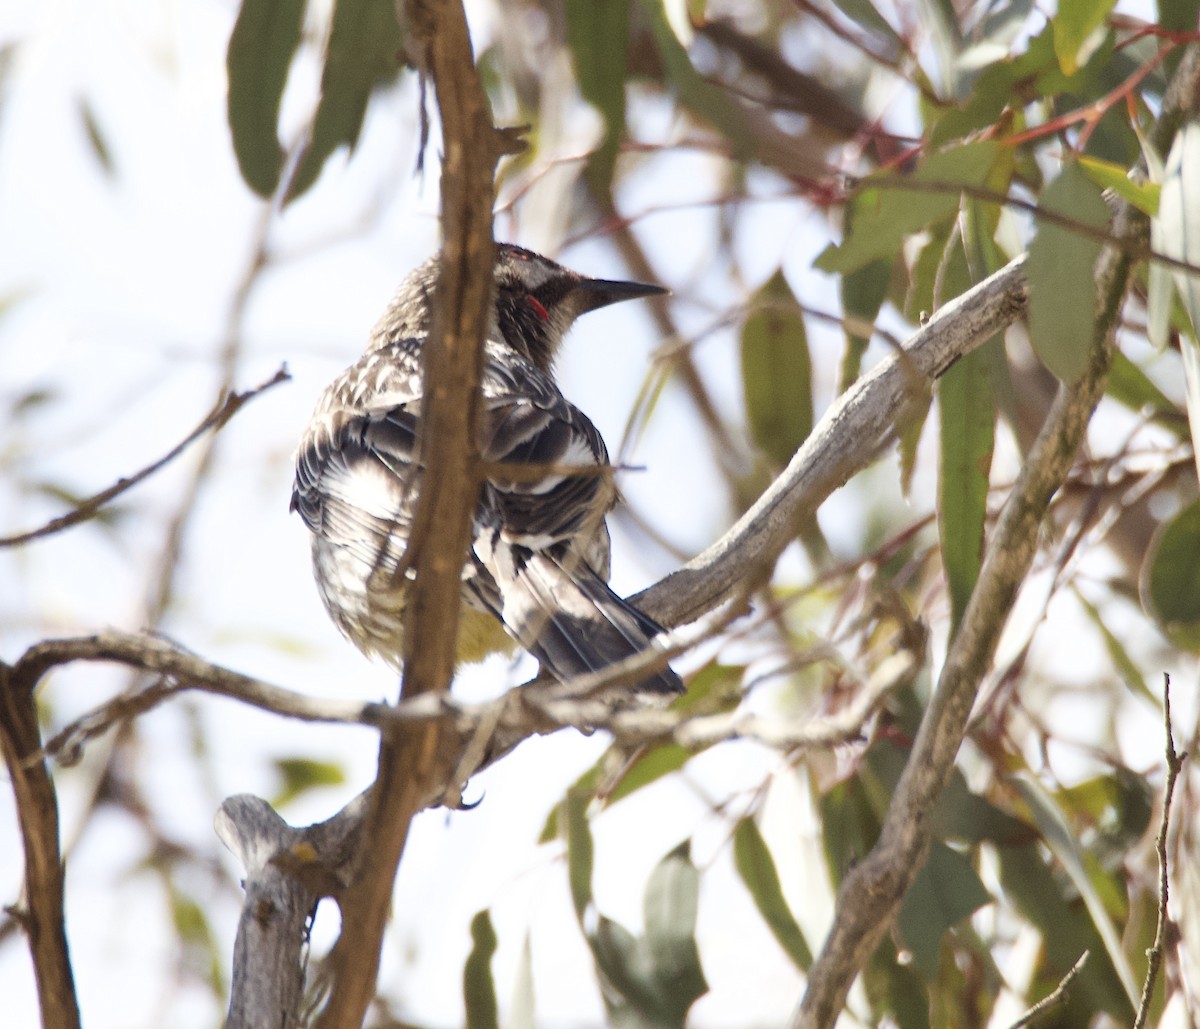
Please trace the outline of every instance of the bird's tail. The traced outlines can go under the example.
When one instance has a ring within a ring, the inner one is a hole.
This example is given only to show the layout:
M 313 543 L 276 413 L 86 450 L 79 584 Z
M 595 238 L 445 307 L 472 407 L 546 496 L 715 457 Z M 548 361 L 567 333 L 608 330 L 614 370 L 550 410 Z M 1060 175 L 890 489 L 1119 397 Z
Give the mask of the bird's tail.
M 596 672 L 650 648 L 652 639 L 664 630 L 656 622 L 616 594 L 586 563 L 577 560 L 571 567 L 546 552 L 534 553 L 517 569 L 512 583 L 505 583 L 503 621 L 520 642 L 554 677 L 564 681 L 581 674 Z M 673 670 L 665 666 L 637 685 L 640 690 L 670 694 L 683 692 L 683 682 Z

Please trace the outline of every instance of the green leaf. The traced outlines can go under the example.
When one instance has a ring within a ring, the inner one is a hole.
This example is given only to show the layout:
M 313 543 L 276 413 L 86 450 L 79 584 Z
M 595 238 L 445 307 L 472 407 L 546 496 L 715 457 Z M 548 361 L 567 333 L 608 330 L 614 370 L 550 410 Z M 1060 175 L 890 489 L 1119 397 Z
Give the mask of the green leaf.
M 837 783 L 820 798 L 820 820 L 823 846 L 830 877 L 835 886 L 839 886 L 848 869 L 867 855 L 878 838 L 880 820 L 864 785 L 861 775 L 855 775 Z
M 1196 180 L 1195 170 L 1200 164 L 1200 121 L 1191 121 L 1179 130 L 1166 163 L 1158 218 L 1152 221 L 1152 241 L 1165 255 L 1200 266 L 1200 185 Z M 1200 356 L 1197 352 L 1197 335 L 1200 331 L 1200 275 L 1180 270 L 1173 273 L 1173 280 L 1180 299 L 1191 320 L 1191 339 L 1181 341 L 1186 387 L 1187 406 L 1197 464 L 1200 469 Z
M 371 94 L 376 87 L 395 79 L 400 68 L 398 55 L 402 52 L 403 42 L 392 0 L 336 0 L 321 82 L 321 93 L 311 137 L 288 188 L 287 202 L 297 199 L 315 182 L 328 157 L 343 144 L 354 151 Z
M 834 0 L 834 4 L 845 16 L 858 24 L 869 32 L 889 42 L 898 50 L 906 50 L 907 46 L 897 32 L 869 0 Z
M 234 149 L 242 176 L 249 187 L 263 197 L 271 197 L 278 185 L 285 157 L 277 135 L 279 109 L 291 62 L 299 44 L 305 4 L 304 0 L 243 0 L 230 40 L 227 52 L 228 95 L 227 108 Z
M 597 917 L 595 930 L 586 935 L 603 982 L 602 994 L 609 1013 L 609 1024 L 619 1026 L 656 1026 L 665 1029 L 683 1029 L 688 1009 L 707 989 L 694 937 L 699 877 L 690 860 L 686 841 L 663 858 L 648 880 L 644 897 L 645 936 L 639 939 L 614 920 L 602 915 Z
M 992 141 L 978 141 L 929 155 L 912 175 L 882 174 L 866 178 L 854 200 L 853 228 L 840 245 L 828 247 L 814 263 L 818 269 L 833 273 L 850 272 L 880 258 L 894 258 L 906 236 L 953 216 L 960 206 L 959 186 L 982 187 L 1000 154 L 999 145 Z
M 959 72 L 957 58 L 963 49 L 963 41 L 958 22 L 958 14 L 950 0 L 917 0 L 916 6 L 921 23 L 931 39 L 939 58 L 941 76 L 950 95 L 956 97 L 960 95 L 963 77 Z
M 1175 403 L 1162 392 L 1144 372 L 1118 349 L 1113 349 L 1112 362 L 1106 386 L 1106 393 L 1136 414 L 1148 409 L 1163 416 L 1166 427 L 1172 428 L 1182 420 L 1182 415 Z
M 179 890 L 168 877 L 164 876 L 174 928 L 184 951 L 184 958 L 188 966 L 200 975 L 219 996 L 226 990 L 225 973 L 225 962 L 214 936 L 206 908 L 194 898 Z
M 592 901 L 592 881 L 594 857 L 594 847 L 586 812 L 591 794 L 570 789 L 560 810 L 562 825 L 560 831 L 566 840 L 569 885 L 577 917 L 582 925 L 587 910 Z
M 1136 182 L 1129 178 L 1127 168 L 1113 162 L 1086 155 L 1080 155 L 1078 161 L 1083 170 L 1102 188 L 1109 189 L 1148 216 L 1152 217 L 1157 214 L 1161 193 L 1161 185 L 1151 182 Z
M 1162 27 L 1169 30 L 1185 32 L 1194 31 L 1200 14 L 1200 0 L 1157 0 L 1155 7 L 1158 13 L 1158 21 Z M 1177 54 L 1173 56 L 1182 56 Z
M 756 140 L 739 107 L 719 88 L 700 75 L 667 20 L 662 0 L 640 0 L 641 15 L 649 26 L 663 66 L 665 76 L 683 106 L 713 125 L 729 142 L 738 156 L 752 155 L 756 148 Z
M 920 442 L 932 403 L 932 394 L 922 382 L 922 398 L 911 400 L 904 413 L 905 417 L 899 428 L 898 444 L 900 459 L 900 489 L 906 500 L 910 500 L 912 481 L 915 472 Z
M 647 946 L 652 962 L 657 990 L 666 1011 L 682 1025 L 692 1004 L 709 990 L 701 965 L 695 938 L 699 884 L 699 874 L 690 859 L 689 846 L 686 841 L 662 858 L 648 879 L 644 896 L 644 920 Z
M 930 1029 L 930 992 L 926 984 L 913 968 L 899 963 L 896 949 L 891 940 L 886 938 L 876 947 L 863 971 L 862 981 L 870 1004 L 871 1019 L 869 1024 L 898 1029 Z
M 567 42 L 572 52 L 581 95 L 602 114 L 605 125 L 604 139 L 588 161 L 587 175 L 598 195 L 607 196 L 611 188 L 614 167 L 625 128 L 625 85 L 627 74 L 627 53 L 631 0 L 566 0 Z
M 281 784 L 271 803 L 273 807 L 279 807 L 312 789 L 327 786 L 339 786 L 345 784 L 345 772 L 341 765 L 336 763 L 294 758 L 281 758 L 274 761 L 275 770 L 281 780 Z
M 741 338 L 742 373 L 747 415 L 755 444 L 779 467 L 785 466 L 811 430 L 813 421 L 812 372 L 804 322 L 798 303 L 780 270 L 758 292 L 753 302 L 753 311 L 744 323 Z
M 1026 82 L 1040 71 L 1041 67 L 1054 64 L 1053 54 L 1048 46 L 1041 52 L 1031 50 L 1015 58 L 996 61 L 983 68 L 976 77 L 969 97 L 960 106 L 934 109 L 929 144 L 939 147 L 994 125 L 1007 107 L 1014 104 L 1019 109 L 1021 105 L 1020 94 L 1016 89 L 1017 83 Z
M 536 1029 L 537 1024 L 532 962 L 531 938 L 527 931 L 520 957 L 514 976 L 514 986 L 512 1004 L 506 1020 L 506 1029 Z
M 497 939 L 490 917 L 489 911 L 485 909 L 477 913 L 471 921 L 472 948 L 465 963 L 463 973 L 463 988 L 467 1029 L 498 1029 L 498 1008 L 494 982 L 491 969 L 491 961 L 497 946 Z
M 906 318 L 915 323 L 922 322 L 930 317 L 940 303 L 945 303 L 944 291 L 939 292 L 939 274 L 954 223 L 949 221 L 931 227 L 910 266 L 907 292 L 903 301 L 903 309 Z
M 1157 793 L 1145 777 L 1126 767 L 1116 766 L 1111 773 L 1097 776 L 1056 792 L 1055 797 L 1061 807 L 1088 820 L 1094 827 L 1105 847 L 1090 846 L 1089 850 L 1094 852 L 1104 848 L 1123 854 L 1140 842 L 1150 825 Z M 1125 906 L 1126 898 L 1122 895 L 1121 906 Z
M 967 857 L 937 840 L 933 842 L 927 862 L 917 875 L 905 895 L 897 921 L 897 926 L 921 974 L 930 982 L 936 982 L 942 937 L 947 930 L 981 907 L 993 901 Z
M 973 590 L 982 562 L 985 520 L 994 438 L 995 406 L 990 377 L 992 354 L 986 350 L 1004 346 L 998 337 L 953 364 L 937 384 L 940 425 L 940 450 L 938 492 L 938 523 L 941 553 L 951 601 L 951 633 L 956 632 Z M 956 235 L 945 253 L 940 276 L 945 297 L 959 296 L 972 286 L 972 276 L 962 242 Z
M 1192 651 L 1200 651 L 1200 501 L 1194 501 L 1161 526 L 1151 544 L 1142 573 L 1141 590 L 1143 605 L 1169 639 L 1176 645 Z
M 1120 676 L 1130 689 L 1153 703 L 1157 704 L 1157 699 L 1147 685 L 1141 671 L 1130 657 L 1119 637 L 1114 634 L 1105 623 L 1098 609 L 1076 590 L 1076 596 L 1089 618 L 1101 633 L 1110 660 Z
M 636 1025 L 638 1014 L 654 1008 L 654 997 L 644 946 L 640 940 L 619 923 L 601 914 L 598 919 L 595 932 L 588 936 L 588 942 L 603 981 L 602 996 L 610 1015 L 609 1022 L 615 1025 Z M 653 1025 L 662 1021 L 661 1017 L 651 1017 L 648 1021 Z
M 613 750 L 606 751 L 593 768 L 594 776 L 589 772 L 586 787 L 594 790 L 606 806 L 610 806 L 683 767 L 696 753 L 673 743 L 663 743 L 645 747 L 621 772 L 615 786 L 610 786 L 611 774 L 605 774 L 612 764 Z M 744 666 L 722 664 L 712 660 L 689 679 L 687 692 L 672 702 L 672 711 L 696 714 L 717 714 L 733 710 L 741 701 L 740 685 L 745 671 Z
M 1095 264 L 1101 248 L 1099 241 L 1043 221 L 1029 247 L 1027 275 L 1030 286 L 1030 340 L 1041 361 L 1061 380 L 1069 384 L 1079 378 L 1086 368 L 1093 340 L 1096 312 Z M 1089 226 L 1100 228 L 1108 223 L 1108 209 L 1100 195 L 1100 190 L 1074 162 L 1069 162 L 1043 192 L 1040 206 Z
M 680 768 L 694 755 L 674 743 L 645 747 L 630 763 L 626 754 L 611 747 L 571 785 L 570 791 L 591 797 L 596 796 L 606 805 L 611 805 Z M 745 671 L 744 665 L 723 665 L 713 660 L 690 678 L 687 692 L 672 702 L 672 710 L 702 714 L 714 714 L 733 710 L 741 700 L 740 683 Z M 539 837 L 539 843 L 547 843 L 559 837 L 562 806 L 561 802 L 550 811 Z M 613 755 L 619 756 L 623 765 L 613 786 Z
M 1101 35 L 1098 31 L 1104 23 L 1115 4 L 1115 0 L 1059 0 L 1057 12 L 1052 20 L 1055 53 L 1064 75 L 1073 75 L 1088 59 L 1099 44 Z
M 962 357 L 942 376 L 938 384 L 941 443 L 938 490 L 938 524 L 942 557 L 951 601 L 951 633 L 956 632 L 971 596 L 982 562 L 984 532 L 993 448 L 995 411 L 988 371 L 989 356 L 978 350 Z
M 691 752 L 673 742 L 648 746 L 642 752 L 622 774 L 615 787 L 603 797 L 607 804 L 614 803 L 671 773 L 683 767 L 692 756 Z
M 889 288 L 894 261 L 881 259 L 867 264 L 844 275 L 840 282 L 842 307 L 847 321 L 845 331 L 846 347 L 839 373 L 838 392 L 842 393 L 856 381 L 860 373 L 862 356 L 870 342 L 871 332 Z
M 1200 470 L 1200 432 L 1200 345 L 1194 337 L 1182 336 L 1180 340 L 1180 349 L 1184 371 L 1185 387 L 1185 398 L 1193 447 L 1193 456 L 1199 473 Z M 1181 293 L 1181 298 L 1187 304 L 1187 297 Z
M 1012 781 L 1028 806 L 1046 844 L 1082 898 L 1130 1004 L 1136 1009 L 1140 998 L 1140 992 L 1121 944 L 1120 936 L 1088 874 L 1074 834 L 1064 819 L 1053 798 L 1035 777 L 1019 772 Z
M 738 824 L 733 837 L 733 853 L 735 866 L 765 923 L 783 949 L 800 970 L 807 971 L 812 963 L 813 957 L 802 931 L 791 912 L 783 894 L 776 866 L 756 823 L 752 818 L 744 818 Z
M 934 814 L 934 831 L 938 836 L 972 845 L 985 841 L 1001 844 L 1017 844 L 1032 841 L 1036 836 L 1033 827 L 998 807 L 979 794 L 972 792 L 960 770 L 955 767 L 937 802 Z
M 1090 952 L 1089 960 L 1076 980 L 1065 1009 L 1058 1009 L 1056 1024 L 1064 1026 L 1088 1025 L 1095 1010 L 1104 1010 L 1120 1023 L 1129 1024 L 1133 1011 L 1121 988 L 1109 957 L 1095 927 L 1080 905 L 1066 902 L 1064 885 L 1054 876 L 1035 845 L 997 847 L 1001 884 L 1005 895 L 1013 901 L 1021 913 L 1041 932 L 1043 957 L 1027 999 L 1030 1003 L 1050 992 L 1086 949 Z
M 1151 261 L 1147 270 L 1147 340 L 1161 353 L 1169 344 L 1175 293 L 1173 273 L 1170 268 L 1158 261 Z M 1160 221 L 1156 218 L 1151 221 L 1151 247 L 1158 252 L 1162 252 Z
M 566 797 L 552 808 L 548 814 L 538 839 L 539 844 L 543 844 L 559 838 L 565 838 L 564 819 L 565 806 L 569 797 L 573 794 L 580 794 L 593 797 L 604 772 L 605 760 L 603 755 L 591 768 L 585 770 L 568 789 Z

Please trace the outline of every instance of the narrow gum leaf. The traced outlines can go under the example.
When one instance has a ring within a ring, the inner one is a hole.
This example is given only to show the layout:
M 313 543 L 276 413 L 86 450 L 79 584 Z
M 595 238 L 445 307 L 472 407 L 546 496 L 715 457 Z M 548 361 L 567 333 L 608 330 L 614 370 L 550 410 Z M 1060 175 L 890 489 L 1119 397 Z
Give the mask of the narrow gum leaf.
M 234 149 L 242 176 L 250 188 L 263 197 L 271 197 L 278 185 L 285 156 L 278 139 L 277 126 L 281 98 L 293 57 L 299 44 L 305 0 L 243 0 L 229 43 L 226 60 L 229 83 L 227 108 Z

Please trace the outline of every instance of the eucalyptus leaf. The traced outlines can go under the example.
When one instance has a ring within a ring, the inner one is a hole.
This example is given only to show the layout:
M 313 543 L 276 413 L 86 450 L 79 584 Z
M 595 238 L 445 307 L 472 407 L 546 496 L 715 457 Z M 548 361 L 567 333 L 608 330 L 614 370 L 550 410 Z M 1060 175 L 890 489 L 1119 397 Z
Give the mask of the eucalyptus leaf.
M 1096 318 L 1096 290 L 1095 267 L 1101 245 L 1096 239 L 1043 220 L 1029 247 L 1027 274 L 1030 285 L 1029 315 L 1031 342 L 1040 359 L 1059 378 L 1068 384 L 1077 380 L 1085 370 L 1093 341 Z M 1075 162 L 1069 162 L 1041 194 L 1040 206 L 1096 229 L 1107 225 L 1109 213 L 1098 188 Z
M 278 138 L 277 126 L 281 99 L 292 60 L 299 45 L 305 4 L 304 0 L 243 0 L 228 46 L 226 62 L 229 83 L 227 109 L 235 154 L 244 181 L 260 196 L 270 197 L 278 186 L 285 155 Z

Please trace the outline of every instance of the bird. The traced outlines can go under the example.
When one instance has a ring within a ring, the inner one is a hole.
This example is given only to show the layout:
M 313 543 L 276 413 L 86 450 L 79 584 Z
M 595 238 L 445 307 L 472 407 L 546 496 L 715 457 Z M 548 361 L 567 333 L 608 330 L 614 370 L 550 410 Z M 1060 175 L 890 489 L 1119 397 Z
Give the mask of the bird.
M 599 671 L 656 645 L 662 626 L 610 589 L 610 541 L 605 517 L 619 500 L 605 443 L 592 421 L 561 393 L 554 376 L 554 360 L 566 333 L 580 315 L 615 303 L 669 292 L 659 286 L 586 277 L 526 248 L 504 243 L 495 245 L 492 296 L 483 356 L 480 452 L 484 471 L 461 579 L 462 601 L 456 653 L 459 663 L 474 663 L 494 652 L 513 653 L 518 645 L 538 659 L 544 673 L 561 682 Z M 423 366 L 442 256 L 439 252 L 408 275 L 371 331 L 365 353 L 324 390 L 299 443 L 291 502 L 310 532 L 314 574 L 322 600 L 335 625 L 359 650 L 400 667 L 404 648 L 404 612 L 413 577 L 410 532 L 423 477 L 420 450 Z M 664 661 L 633 688 L 639 695 L 681 693 L 682 680 Z

